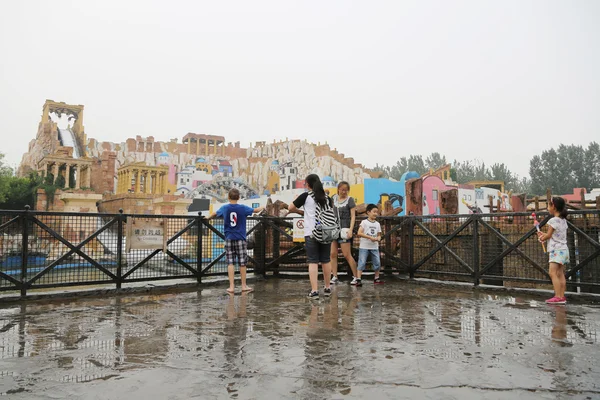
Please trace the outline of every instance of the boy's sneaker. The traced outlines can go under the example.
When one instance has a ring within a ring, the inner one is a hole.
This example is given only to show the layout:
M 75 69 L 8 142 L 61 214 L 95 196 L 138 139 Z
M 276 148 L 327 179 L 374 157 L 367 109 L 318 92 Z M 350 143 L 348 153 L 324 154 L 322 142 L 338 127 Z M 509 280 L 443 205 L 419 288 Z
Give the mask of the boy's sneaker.
M 357 283 L 359 280 L 355 277 L 353 277 L 352 281 L 349 283 L 352 285 L 357 285 Z
M 356 284 L 354 284 L 358 287 L 362 286 L 362 280 L 360 279 L 356 279 Z
M 374 280 L 374 284 L 383 284 L 384 282 L 383 280 L 379 278 L 375 278 Z
M 566 298 L 561 298 L 554 296 L 553 298 L 546 300 L 546 303 L 549 304 L 558 304 L 556 305 L 566 304 Z
M 324 288 L 324 295 L 326 296 L 330 296 L 331 294 L 331 288 Z
M 307 297 L 313 299 L 318 299 L 319 297 L 319 292 L 317 291 L 313 291 L 309 292 L 309 293 Z
M 339 282 L 339 280 L 337 276 L 333 276 L 330 281 L 331 284 L 338 284 Z

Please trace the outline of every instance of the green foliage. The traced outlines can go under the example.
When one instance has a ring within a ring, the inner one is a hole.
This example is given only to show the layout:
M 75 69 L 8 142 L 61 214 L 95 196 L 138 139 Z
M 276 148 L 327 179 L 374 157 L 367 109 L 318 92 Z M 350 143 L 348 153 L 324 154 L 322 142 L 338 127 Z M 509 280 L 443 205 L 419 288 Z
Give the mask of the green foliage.
M 4 154 L 0 153 L 0 203 L 6 202 L 7 194 L 9 187 L 10 181 L 13 175 L 12 169 L 4 164 L 3 160 L 4 158 Z
M 571 193 L 574 188 L 582 187 L 590 190 L 596 187 L 600 187 L 600 145 L 596 142 L 591 142 L 587 147 L 561 144 L 557 149 L 553 148 L 543 151 L 541 155 L 534 156 L 530 162 L 530 173 L 532 194 L 543 195 L 548 187 L 554 193 L 562 194 Z
M 435 153 L 431 153 L 426 159 L 425 162 L 427 169 L 433 169 L 435 170 L 440 168 L 448 164 L 448 163 L 445 156 L 440 155 L 440 153 L 434 152 Z
M 457 181 L 457 172 L 455 168 L 451 168 L 450 171 L 450 176 L 453 181 Z
M 69 179 L 66 185 L 68 188 L 73 189 L 75 186 L 75 170 L 73 169 L 70 170 Z
M 45 190 L 48 199 L 48 203 L 52 203 L 57 189 L 64 187 L 65 183 L 64 177 L 58 176 L 56 184 L 53 184 L 54 176 L 50 174 L 44 178 L 33 172 L 23 178 L 14 176 L 12 169 L 4 166 L 2 162 L 3 154 L 0 153 L 0 209 L 7 210 L 23 210 L 26 205 L 35 207 L 36 202 L 37 190 L 41 188 Z
M 393 179 L 399 181 L 404 173 L 411 171 L 414 171 L 420 174 L 427 172 L 431 168 L 436 169 L 447 164 L 445 156 L 442 156 L 438 153 L 433 153 L 424 160 L 421 155 L 411 155 L 407 158 L 403 157 L 392 166 L 384 166 L 376 165 L 375 170 L 383 172 L 383 177 Z
M 42 182 L 46 185 L 53 185 L 54 179 L 54 175 L 52 173 L 48 173 L 46 177 L 44 178 L 44 182 Z
M 388 170 L 389 168 L 382 165 L 376 164 L 376 165 L 373 169 L 374 171 L 381 172 L 383 178 L 389 178 Z
M 600 145 L 596 142 L 591 142 L 587 147 L 561 144 L 556 148 L 543 151 L 541 155 L 535 155 L 530 161 L 530 177 L 520 177 L 514 173 L 503 163 L 496 163 L 488 166 L 483 162 L 476 160 L 459 161 L 454 159 L 450 173 L 452 180 L 462 184 L 472 181 L 478 181 L 493 180 L 504 181 L 506 190 L 511 190 L 516 193 L 524 193 L 536 195 L 544 195 L 548 187 L 553 193 L 560 194 L 571 193 L 574 188 L 584 187 L 588 190 L 600 187 Z M 438 153 L 431 153 L 424 161 L 422 155 L 412 155 L 408 157 L 402 157 L 392 166 L 377 165 L 375 170 L 382 171 L 384 177 L 399 180 L 406 171 L 413 171 L 422 174 L 431 169 L 437 169 L 447 164 L 446 157 Z
M 511 190 L 516 193 L 529 193 L 529 189 L 531 182 L 528 178 L 522 178 L 515 174 L 503 163 L 495 163 L 488 167 L 485 163 L 475 160 L 460 161 L 454 160 L 450 172 L 450 176 L 453 181 L 463 184 L 473 181 L 497 180 L 504 181 L 507 190 Z M 424 161 L 422 155 L 412 155 L 407 158 L 403 157 L 392 166 L 377 165 L 375 170 L 383 172 L 383 177 L 399 180 L 405 172 L 412 171 L 422 174 L 432 169 L 436 170 L 448 164 L 446 157 L 434 152 L 429 155 Z
M 31 173 L 28 177 L 22 178 L 11 176 L 4 188 L 3 196 L 3 201 L 0 202 L 0 209 L 17 210 L 22 210 L 27 205 L 34 207 L 36 198 L 37 189 L 41 183 L 41 179 L 36 173 Z
M 59 175 L 56 179 L 54 186 L 55 186 L 60 189 L 64 189 L 66 184 L 66 181 L 64 176 L 63 175 Z
M 46 206 L 46 210 L 48 210 L 50 204 L 53 204 L 56 191 L 59 187 L 55 185 L 42 184 L 36 188 L 36 193 L 38 188 L 40 188 L 44 190 L 46 194 L 46 200 L 47 198 Z

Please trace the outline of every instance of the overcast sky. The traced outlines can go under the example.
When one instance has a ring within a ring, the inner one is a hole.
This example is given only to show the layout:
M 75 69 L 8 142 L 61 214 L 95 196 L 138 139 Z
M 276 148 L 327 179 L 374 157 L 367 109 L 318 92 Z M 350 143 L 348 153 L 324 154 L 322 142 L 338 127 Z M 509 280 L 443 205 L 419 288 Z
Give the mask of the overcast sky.
M 528 175 L 530 156 L 561 143 L 587 144 L 600 138 L 600 1 L 509 1 L 305 1 L 173 1 L 3 1 L 0 16 L 0 148 L 11 165 L 18 164 L 30 140 L 35 137 L 45 99 L 85 105 L 84 123 L 87 135 L 101 140 L 120 142 L 135 135 L 154 136 L 156 140 L 181 139 L 188 132 L 222 135 L 245 146 L 254 141 L 293 138 L 324 142 L 371 168 L 377 163 L 392 164 L 402 156 L 437 151 L 452 159 L 479 159 L 488 163 L 503 162 L 520 175 Z

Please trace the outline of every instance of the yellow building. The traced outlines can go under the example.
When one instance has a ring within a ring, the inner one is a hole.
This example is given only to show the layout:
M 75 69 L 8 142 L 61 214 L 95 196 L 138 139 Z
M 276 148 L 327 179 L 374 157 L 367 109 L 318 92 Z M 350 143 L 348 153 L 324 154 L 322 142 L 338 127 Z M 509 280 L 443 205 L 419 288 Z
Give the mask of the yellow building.
M 212 174 L 213 170 L 213 169 L 212 165 L 207 162 L 203 157 L 198 157 L 195 164 L 196 170 L 201 171 L 203 171 L 209 174 Z
M 360 204 L 365 203 L 364 184 L 356 184 L 351 186 L 349 194 L 350 197 L 354 198 L 356 205 Z M 336 193 L 337 195 L 337 187 L 333 187 L 335 188 L 326 188 L 326 189 L 329 193 L 330 197 L 333 197 Z
M 268 172 L 267 185 L 267 189 L 272 195 L 280 190 L 280 177 L 278 172 L 276 171 L 271 170 Z
M 148 166 L 142 162 L 125 165 L 117 170 L 117 194 L 137 193 L 163 195 L 168 193 L 169 189 L 168 175 L 169 167 L 165 165 L 161 166 Z

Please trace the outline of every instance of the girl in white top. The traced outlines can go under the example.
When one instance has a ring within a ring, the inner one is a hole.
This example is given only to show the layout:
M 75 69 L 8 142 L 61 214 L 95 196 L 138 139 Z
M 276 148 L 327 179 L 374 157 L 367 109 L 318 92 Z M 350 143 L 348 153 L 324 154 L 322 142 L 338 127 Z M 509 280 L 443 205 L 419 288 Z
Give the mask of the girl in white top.
M 568 227 L 566 219 L 567 213 L 566 204 L 563 198 L 559 197 L 553 197 L 548 206 L 548 210 L 553 217 L 548 223 L 548 233 L 538 232 L 538 237 L 541 242 L 548 241 L 549 265 L 549 272 L 554 288 L 555 296 L 545 302 L 551 304 L 566 304 L 566 299 L 565 294 L 566 288 L 565 265 L 569 264 L 569 251 L 567 243 L 567 231 Z
M 319 177 L 315 174 L 311 174 L 306 177 L 306 185 L 309 191 L 298 196 L 288 208 L 290 213 L 296 213 L 304 216 L 305 244 L 311 288 L 308 297 L 312 299 L 319 299 L 318 282 L 318 264 L 322 265 L 325 286 L 323 291 L 325 296 L 331 296 L 330 280 L 331 276 L 331 243 L 321 243 L 311 236 L 316 224 L 316 219 L 317 203 L 324 208 L 328 202 L 329 207 L 333 207 L 333 201 L 327 196 Z
M 340 226 L 341 230 L 340 237 L 337 241 L 332 242 L 331 249 L 331 266 L 332 274 L 331 283 L 339 283 L 338 274 L 338 248 L 340 248 L 343 255 L 348 263 L 353 275 L 353 279 L 350 285 L 357 285 L 358 281 L 356 277 L 357 275 L 356 262 L 353 257 L 351 251 L 353 233 L 356 217 L 356 206 L 353 198 L 349 196 L 350 186 L 348 182 L 343 181 L 338 184 L 338 193 L 333 197 L 336 213 L 340 221 Z

